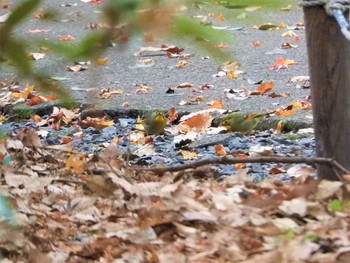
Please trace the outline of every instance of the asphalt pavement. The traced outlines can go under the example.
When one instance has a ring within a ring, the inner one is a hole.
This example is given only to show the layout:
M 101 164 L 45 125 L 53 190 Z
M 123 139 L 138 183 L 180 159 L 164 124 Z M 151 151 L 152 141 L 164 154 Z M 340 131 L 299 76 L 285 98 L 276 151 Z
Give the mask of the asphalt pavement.
M 280 107 L 286 107 L 295 100 L 306 101 L 310 93 L 308 85 L 303 82 L 289 82 L 291 78 L 298 76 L 308 76 L 308 70 L 305 35 L 302 27 L 303 17 L 302 9 L 295 2 L 289 11 L 258 9 L 249 10 L 239 9 L 231 10 L 220 6 L 210 11 L 203 9 L 194 10 L 196 15 L 208 16 L 208 12 L 222 15 L 225 19 L 220 21 L 210 16 L 206 19 L 230 34 L 230 41 L 224 43 L 232 56 L 226 59 L 239 61 L 241 73 L 236 78 L 220 77 L 216 76 L 220 65 L 204 51 L 198 50 L 195 40 L 189 41 L 176 38 L 172 39 L 166 38 L 153 42 L 144 43 L 142 36 L 134 36 L 123 49 L 118 46 L 107 48 L 102 56 L 108 58 L 106 65 L 90 66 L 85 71 L 75 72 L 67 70 L 67 66 L 73 66 L 75 61 L 68 61 L 48 52 L 44 58 L 33 62 L 37 70 L 45 72 L 50 76 L 63 79 L 62 84 L 71 90 L 73 95 L 79 103 L 96 105 L 100 108 L 117 111 L 134 110 L 147 110 L 157 108 L 168 109 L 173 106 L 177 111 L 192 112 L 208 108 L 208 102 L 222 100 L 224 110 L 240 110 L 244 112 L 267 112 Z M 49 8 L 59 11 L 60 15 L 58 21 L 46 21 L 32 17 L 17 29 L 16 33 L 25 41 L 35 35 L 29 30 L 47 30 L 49 31 L 36 33 L 35 37 L 53 40 L 60 36 L 72 35 L 77 41 L 90 31 L 88 24 L 99 22 L 101 5 L 92 4 L 77 0 L 58 0 L 54 1 L 43 1 L 42 10 Z M 143 47 L 148 46 L 160 47 L 160 44 L 175 45 L 184 49 L 183 54 L 194 54 L 189 59 L 169 58 L 162 52 L 146 52 L 140 56 L 133 55 Z M 263 95 L 251 95 L 244 99 L 229 95 L 245 86 L 250 90 L 255 89 L 260 81 L 276 83 L 273 90 Z M 20 79 L 7 65 L 1 65 L 0 80 L 6 79 L 10 81 L 20 81 L 23 85 L 26 80 Z M 311 110 L 300 110 L 295 114 L 285 118 L 311 124 Z M 277 69 L 271 69 L 277 59 L 282 56 L 286 59 L 295 60 L 297 64 Z M 253 27 L 264 23 L 282 24 L 286 26 L 277 30 L 260 30 Z M 114 94 L 108 99 L 101 99 L 98 95 L 102 89 L 123 90 L 123 94 Z M 167 93 L 169 89 L 177 87 L 182 83 L 191 83 L 193 88 L 176 88 L 172 94 Z M 183 104 L 199 96 L 203 96 L 203 100 L 191 105 Z M 179 60 L 185 60 L 188 64 L 181 68 L 177 67 Z M 292 36 L 282 36 L 290 30 L 297 35 L 297 39 Z M 144 92 L 139 90 L 141 84 L 152 88 Z M 153 62 L 149 64 L 141 64 L 137 61 L 147 59 Z M 281 48 L 282 43 L 292 44 L 292 48 Z M 7 13 L 9 9 L 0 9 L 0 16 Z M 262 46 L 252 46 L 253 41 L 260 41 Z M 278 97 L 267 96 L 273 92 L 284 96 Z M 14 4 L 19 1 L 10 1 L 10 8 Z M 231 92 L 228 96 L 227 91 Z

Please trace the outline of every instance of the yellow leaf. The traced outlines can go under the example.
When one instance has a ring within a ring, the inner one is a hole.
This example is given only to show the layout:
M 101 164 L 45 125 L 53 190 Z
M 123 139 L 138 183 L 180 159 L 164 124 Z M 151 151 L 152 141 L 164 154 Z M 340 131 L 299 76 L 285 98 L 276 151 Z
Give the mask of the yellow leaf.
M 30 93 L 34 90 L 35 86 L 35 85 L 30 86 L 27 81 L 26 86 L 26 87 L 24 91 L 22 92 L 18 92 L 12 93 L 12 97 L 17 99 L 22 98 L 26 99 Z
M 188 160 L 186 159 L 192 159 L 198 157 L 198 154 L 197 153 L 186 150 L 180 150 L 180 151 L 184 158 L 184 159 Z
M 110 126 L 114 125 L 114 121 L 112 120 L 110 120 L 108 121 L 103 118 L 103 120 L 102 118 L 99 124 L 106 127 L 109 126 Z
M 67 168 L 71 168 L 74 172 L 79 173 L 85 172 L 84 171 L 84 166 L 85 162 L 84 160 L 85 154 L 78 154 L 76 155 L 71 155 L 66 161 L 65 159 L 65 164 Z
M 227 77 L 231 79 L 233 78 L 237 78 L 237 75 L 235 71 L 234 70 L 230 70 L 227 74 Z
M 108 57 L 100 57 L 96 59 L 96 64 L 100 65 L 104 65 L 107 64 L 108 60 Z
M 274 132 L 277 133 L 281 133 L 282 130 L 286 123 L 286 121 L 284 120 L 280 120 L 277 124 Z

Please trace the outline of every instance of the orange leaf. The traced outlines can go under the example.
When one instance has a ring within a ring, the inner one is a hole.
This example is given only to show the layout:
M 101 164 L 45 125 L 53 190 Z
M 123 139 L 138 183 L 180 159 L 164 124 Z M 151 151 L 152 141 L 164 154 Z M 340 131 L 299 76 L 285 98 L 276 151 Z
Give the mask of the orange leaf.
M 66 136 L 64 137 L 63 137 L 60 139 L 64 145 L 65 144 L 69 143 L 73 140 L 71 139 L 73 138 Z
M 27 103 L 26 101 L 26 105 L 33 106 L 31 105 L 36 105 L 41 103 L 44 101 L 39 97 L 34 95 L 33 97 L 32 95 L 30 99 Z
M 295 36 L 291 39 L 295 42 L 297 42 L 301 39 L 300 38 L 299 36 Z
M 293 109 L 293 107 L 289 107 L 285 108 L 282 108 L 278 109 L 275 111 L 275 115 L 280 116 L 288 116 L 293 115 L 296 111 L 297 110 Z
M 41 116 L 40 116 L 36 114 L 34 115 L 33 116 L 32 114 L 31 119 L 35 121 L 34 122 L 38 123 L 39 122 L 42 120 Z
M 253 47 L 257 47 L 262 46 L 263 43 L 260 41 L 252 41 L 251 44 Z
M 274 85 L 275 85 L 273 81 L 269 82 L 267 82 L 263 83 L 256 88 L 256 91 L 260 93 L 260 94 L 264 94 L 268 92 L 273 89 Z
M 52 94 L 45 97 L 47 98 L 47 99 L 51 101 L 53 100 L 57 100 L 58 99 L 58 95 Z
M 178 68 L 182 68 L 188 64 L 188 62 L 183 60 L 178 62 L 176 67 Z
M 218 144 L 214 146 L 215 152 L 217 155 L 222 155 L 222 156 L 227 154 L 226 150 L 224 148 L 223 144 Z
M 69 35 L 65 36 L 58 36 L 58 39 L 62 41 L 70 41 L 75 39 L 73 36 Z
M 216 16 L 216 21 L 221 22 L 225 20 L 222 14 L 220 14 Z
M 179 117 L 177 112 L 176 112 L 174 107 L 171 107 L 168 112 L 169 113 L 167 113 L 169 117 L 168 118 L 169 122 L 173 122 L 179 118 L 177 117 Z
M 199 114 L 192 117 L 183 122 L 182 125 L 185 125 L 192 129 L 201 130 L 203 130 L 209 127 L 210 127 L 213 117 L 208 113 L 201 113 L 203 114 Z
M 283 57 L 281 57 L 275 60 L 275 65 L 280 65 L 284 64 L 285 60 L 285 58 Z
M 182 83 L 177 86 L 177 88 L 184 88 L 193 87 L 193 84 L 185 82 L 186 83 Z
M 234 168 L 241 169 L 245 167 L 245 163 L 237 163 L 234 165 L 236 167 Z
M 210 108 L 222 108 L 223 107 L 223 103 L 221 99 L 216 101 L 215 101 L 211 104 Z

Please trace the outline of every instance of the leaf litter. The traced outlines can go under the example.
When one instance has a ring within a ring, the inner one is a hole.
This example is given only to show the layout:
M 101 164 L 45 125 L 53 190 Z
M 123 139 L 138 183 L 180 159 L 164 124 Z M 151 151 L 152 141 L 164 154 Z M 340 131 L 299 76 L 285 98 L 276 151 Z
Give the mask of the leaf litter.
M 15 234 L 11 236 L 2 236 L 10 262 L 20 260 L 23 256 L 28 257 L 34 253 L 44 261 L 56 262 L 113 260 L 143 262 L 253 262 L 258 259 L 268 262 L 317 262 L 322 258 L 334 262 L 348 254 L 344 247 L 349 245 L 348 215 L 350 211 L 346 205 L 339 211 L 334 211 L 329 204 L 335 199 L 345 203 L 350 190 L 345 183 L 314 180 L 306 170 L 287 184 L 276 178 L 268 179 L 256 184 L 252 182 L 247 169 L 240 169 L 235 175 L 218 178 L 212 175 L 208 166 L 198 170 L 160 175 L 138 171 L 121 157 L 116 144 L 111 144 L 100 155 L 75 153 L 68 147 L 56 150 L 44 147 L 37 142 L 41 139 L 30 129 L 25 137 L 16 141 L 9 139 L 3 154 L 13 154 L 12 163 L 1 166 L 1 172 L 5 179 L 2 184 L 2 190 L 9 199 L 16 222 L 21 227 L 13 230 Z M 217 154 L 224 154 L 223 146 L 217 146 Z M 3 226 L 11 227 L 3 220 Z M 21 236 L 21 241 L 13 238 Z

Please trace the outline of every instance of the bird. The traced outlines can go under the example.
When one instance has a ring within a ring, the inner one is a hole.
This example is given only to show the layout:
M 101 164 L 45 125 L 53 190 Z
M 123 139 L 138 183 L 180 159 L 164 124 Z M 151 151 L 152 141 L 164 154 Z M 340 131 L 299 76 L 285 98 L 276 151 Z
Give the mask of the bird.
M 236 132 L 240 132 L 241 133 L 246 134 L 252 131 L 257 125 L 260 121 L 260 120 L 264 118 L 265 114 L 255 113 L 250 114 L 246 115 L 247 114 L 239 113 L 235 112 L 224 116 L 221 122 L 221 126 L 225 127 L 228 131 Z
M 156 109 L 146 113 L 143 120 L 141 122 L 143 125 L 145 131 L 148 135 L 153 134 L 163 134 L 164 132 L 164 128 L 166 127 L 167 121 L 166 116 L 165 118 L 163 110 L 159 109 Z

